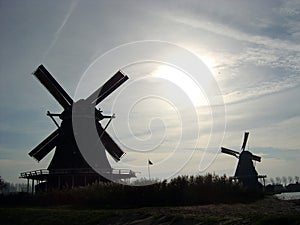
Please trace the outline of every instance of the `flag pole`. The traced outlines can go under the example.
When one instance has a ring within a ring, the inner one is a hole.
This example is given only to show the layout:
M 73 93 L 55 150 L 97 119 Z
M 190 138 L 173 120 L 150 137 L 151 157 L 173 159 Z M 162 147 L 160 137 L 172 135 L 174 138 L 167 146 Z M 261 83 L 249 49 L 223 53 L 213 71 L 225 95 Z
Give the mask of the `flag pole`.
M 148 166 L 148 171 L 149 181 L 150 179 L 150 167 L 149 158 L 147 162 Z

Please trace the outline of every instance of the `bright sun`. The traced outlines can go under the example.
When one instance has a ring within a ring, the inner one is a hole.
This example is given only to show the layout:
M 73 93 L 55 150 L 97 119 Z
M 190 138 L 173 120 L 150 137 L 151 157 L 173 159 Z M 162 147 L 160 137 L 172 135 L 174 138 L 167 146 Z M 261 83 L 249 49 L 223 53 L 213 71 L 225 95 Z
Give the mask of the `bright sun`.
M 156 77 L 168 80 L 178 86 L 190 99 L 194 106 L 198 106 L 207 105 L 207 100 L 201 89 L 201 84 L 197 84 L 197 83 L 191 76 L 176 68 L 172 67 L 168 65 L 163 65 L 153 72 L 153 76 Z

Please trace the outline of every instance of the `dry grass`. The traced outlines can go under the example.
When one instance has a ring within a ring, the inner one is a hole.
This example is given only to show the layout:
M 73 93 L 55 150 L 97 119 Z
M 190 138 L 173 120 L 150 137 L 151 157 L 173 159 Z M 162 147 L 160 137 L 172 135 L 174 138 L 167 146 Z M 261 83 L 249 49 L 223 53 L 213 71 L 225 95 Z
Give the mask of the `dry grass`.
M 32 208 L 28 207 L 18 208 L 0 208 L 0 224 L 6 225 L 9 224 L 21 224 L 40 225 L 55 224 L 59 225 L 68 224 L 86 224 L 90 225 L 103 224 L 121 224 L 136 225 L 140 224 L 144 225 L 151 224 L 300 224 L 300 206 L 299 202 L 285 201 L 279 200 L 272 197 L 268 197 L 253 203 L 223 204 L 213 204 L 197 206 L 165 207 L 149 207 L 130 209 L 105 210 L 75 209 L 69 206 L 62 206 L 54 208 L 47 207 L 43 208 Z

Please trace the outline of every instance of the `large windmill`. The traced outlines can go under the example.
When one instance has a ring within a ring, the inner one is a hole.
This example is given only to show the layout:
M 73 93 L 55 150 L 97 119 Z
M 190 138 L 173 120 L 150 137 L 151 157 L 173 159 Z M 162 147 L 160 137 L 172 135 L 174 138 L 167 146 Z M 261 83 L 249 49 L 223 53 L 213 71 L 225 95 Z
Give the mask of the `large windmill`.
M 238 158 L 238 164 L 235 173 L 234 177 L 238 179 L 244 186 L 254 188 L 260 188 L 261 186 L 260 181 L 259 183 L 258 178 L 263 178 L 266 176 L 259 176 L 254 166 L 253 161 L 261 162 L 261 157 L 254 155 L 249 151 L 245 150 L 249 134 L 249 132 L 245 132 L 244 137 L 243 144 L 242 142 L 241 152 L 236 151 L 222 147 L 221 148 L 221 152 L 227 154 L 234 156 L 234 157 Z
M 136 176 L 131 170 L 116 170 L 111 167 L 106 155 L 105 150 L 110 154 L 115 161 L 119 161 L 121 157 L 125 154 L 105 130 L 107 126 L 103 128 L 100 121 L 106 118 L 109 119 L 108 125 L 114 115 L 110 116 L 105 116 L 96 106 L 125 82 L 129 78 L 120 71 L 119 71 L 100 87 L 84 100 L 82 99 L 75 102 L 59 84 L 43 65 L 40 65 L 33 74 L 53 96 L 64 109 L 63 113 L 57 114 L 46 113 L 55 123 L 59 127 L 31 151 L 29 155 L 39 161 L 42 159 L 55 148 L 55 152 L 53 157 L 47 170 L 41 170 L 21 173 L 21 178 L 27 178 L 29 187 L 29 179 L 32 179 L 32 187 L 35 179 L 38 183 L 37 188 L 42 189 L 60 188 L 64 186 L 74 186 L 85 185 L 97 181 L 105 181 L 108 179 L 126 179 Z M 62 121 L 60 126 L 53 117 L 59 117 Z M 91 154 L 82 155 L 82 151 L 90 152 Z

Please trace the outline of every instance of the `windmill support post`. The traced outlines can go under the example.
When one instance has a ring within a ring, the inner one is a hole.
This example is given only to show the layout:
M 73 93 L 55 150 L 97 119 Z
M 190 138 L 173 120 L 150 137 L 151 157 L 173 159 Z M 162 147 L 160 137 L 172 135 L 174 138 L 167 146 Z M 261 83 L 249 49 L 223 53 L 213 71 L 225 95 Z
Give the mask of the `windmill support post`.
M 29 177 L 27 180 L 27 193 L 29 193 Z
M 32 179 L 32 187 L 31 192 L 32 190 L 32 196 L 34 193 L 34 179 Z

